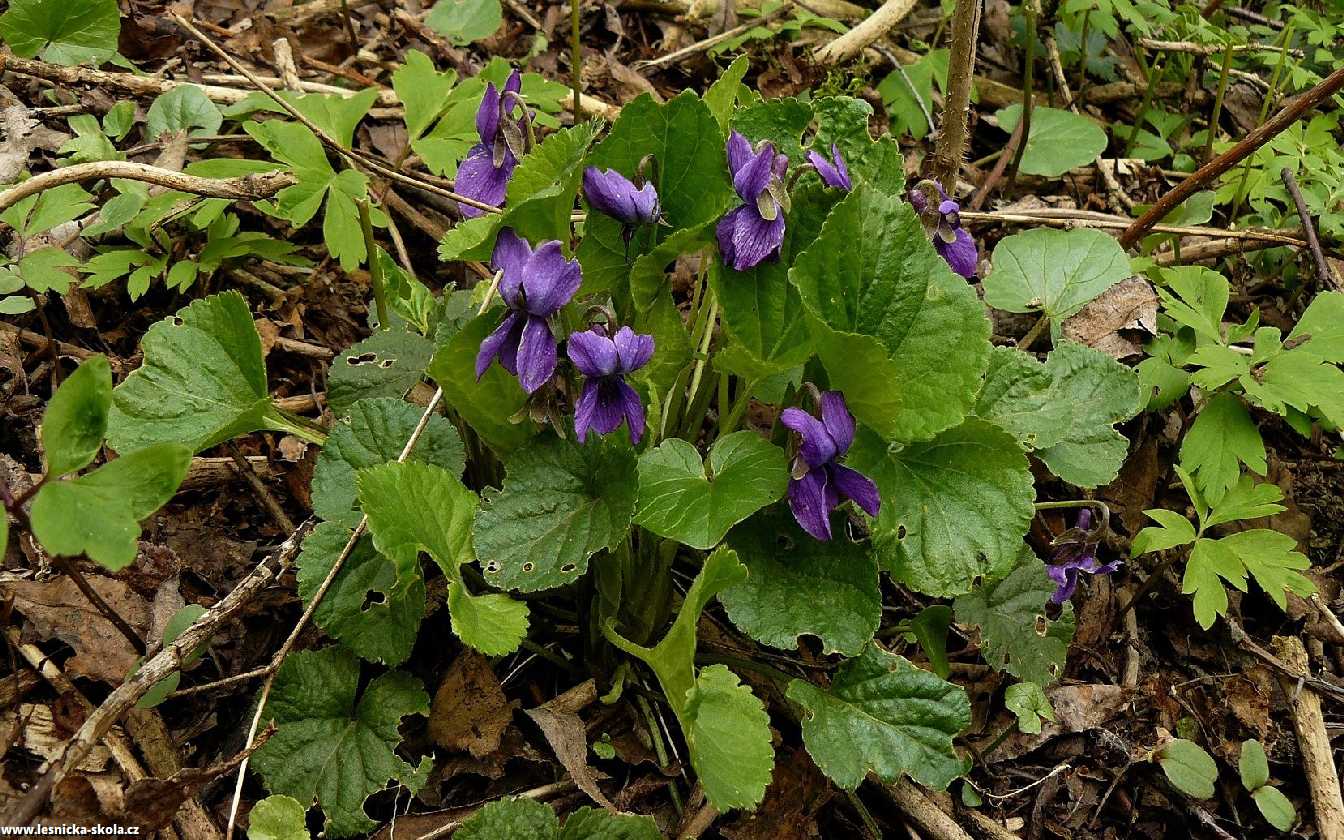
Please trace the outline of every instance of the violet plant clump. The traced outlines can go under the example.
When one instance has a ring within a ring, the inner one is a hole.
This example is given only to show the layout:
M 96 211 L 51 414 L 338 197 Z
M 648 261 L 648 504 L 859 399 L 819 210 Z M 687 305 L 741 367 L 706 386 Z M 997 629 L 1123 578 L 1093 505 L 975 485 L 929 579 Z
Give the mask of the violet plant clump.
M 707 607 L 724 629 L 789 654 L 804 636 L 819 639 L 824 656 L 843 656 L 826 680 L 792 679 L 786 695 L 807 711 L 799 724 L 806 749 L 837 785 L 852 790 L 871 772 L 945 788 L 968 767 L 953 741 L 970 723 L 970 703 L 962 689 L 875 642 L 895 586 L 915 598 L 991 600 L 1009 591 L 1030 593 L 980 625 L 990 651 L 1008 648 L 995 632 L 1041 648 L 1027 663 L 1067 654 L 1065 624 L 1043 638 L 1034 623 L 1045 601 L 1067 602 L 1083 574 L 1113 573 L 1120 563 L 1101 563 L 1090 509 L 1057 541 L 1049 564 L 1021 550 L 1037 506 L 1031 453 L 1059 478 L 1092 488 L 1112 479 L 1126 453 L 1115 424 L 1135 415 L 1142 390 L 1131 369 L 1088 347 L 1058 342 L 1047 361 L 992 342 L 985 306 L 965 279 L 977 276 L 978 251 L 954 200 L 930 184 L 907 194 L 891 152 L 868 136 L 860 102 L 788 103 L 808 118 L 780 129 L 776 104 L 684 93 L 664 103 L 637 97 L 607 129 L 592 121 L 553 131 L 533 149 L 516 71 L 501 88 L 486 84 L 475 118 L 478 140 L 458 166 L 457 191 L 485 205 L 510 207 L 453 230 L 443 239 L 458 264 L 488 258 L 503 315 L 471 289 L 434 292 L 377 247 L 395 319 L 381 319 L 368 348 L 351 348 L 331 369 L 352 399 L 331 408 L 338 425 L 314 473 L 314 509 L 356 514 L 351 523 L 328 521 L 304 549 L 388 573 L 387 595 L 407 602 L 317 625 L 341 642 L 355 683 L 361 655 L 393 667 L 411 656 L 429 572 L 446 578 L 445 623 L 463 645 L 495 658 L 539 642 L 550 621 L 528 624 L 534 606 L 588 625 L 556 645 L 573 669 L 627 655 L 648 664 L 684 734 L 690 764 L 709 801 L 721 810 L 756 807 L 770 782 L 773 750 L 766 706 L 731 668 L 697 660 L 695 632 Z M 247 304 L 236 294 L 181 311 L 192 337 L 226 323 L 226 336 L 192 349 L 215 370 L 238 367 L 239 405 L 226 405 L 189 439 L 181 411 L 166 412 L 162 378 L 131 373 L 111 401 L 109 443 L 120 452 L 133 411 L 137 442 L 218 445 L 233 435 L 295 422 L 267 403 L 264 359 Z M 147 366 L 195 386 L 196 358 L 177 367 L 172 323 L 155 328 L 144 344 Z M 408 393 L 422 372 L 440 386 L 428 411 L 387 395 Z M 374 620 L 398 624 L 395 642 L 365 648 Z M 1065 421 L 1038 420 L 1044 401 L 1083 405 Z M 920 750 L 888 749 L 911 720 L 922 728 Z M 362 516 L 370 536 L 352 559 L 345 540 Z M 646 686 L 648 674 L 623 659 L 617 671 Z M 860 682 L 878 716 L 852 708 Z M 357 791 L 337 833 L 359 822 Z M 659 178 L 646 183 L 641 168 L 656 153 Z M 593 668 L 604 692 L 613 686 L 605 664 Z M 825 188 L 811 181 L 790 192 L 810 168 Z M 351 456 L 350 439 L 377 443 Z M 50 487 L 78 493 L 73 480 Z M 301 426 L 316 446 L 325 436 Z

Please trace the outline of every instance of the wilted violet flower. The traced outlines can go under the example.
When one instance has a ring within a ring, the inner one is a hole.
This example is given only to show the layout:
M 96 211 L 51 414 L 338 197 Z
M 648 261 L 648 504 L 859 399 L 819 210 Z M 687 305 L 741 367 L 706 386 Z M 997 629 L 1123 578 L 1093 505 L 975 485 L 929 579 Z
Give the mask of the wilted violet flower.
M 645 183 L 642 187 L 638 187 L 623 175 L 614 170 L 603 171 L 591 166 L 584 171 L 583 182 L 584 193 L 591 208 L 614 218 L 629 226 L 655 223 L 661 213 L 658 194 L 652 183 Z
M 734 130 L 727 143 L 727 156 L 736 191 L 744 203 L 723 216 L 716 229 L 720 250 L 726 264 L 738 271 L 744 271 L 777 254 L 784 237 L 787 194 L 783 179 L 788 165 L 788 156 L 775 153 L 772 143 L 763 142 L 757 150 L 753 150 L 748 139 Z
M 932 236 L 935 248 L 953 271 L 967 279 L 974 279 L 977 273 L 978 253 L 976 245 L 970 234 L 961 227 L 959 217 L 960 206 L 938 185 L 937 189 L 941 199 L 937 209 L 937 217 Z M 921 216 L 925 216 L 927 209 L 927 199 L 920 189 L 916 188 L 910 191 L 910 200 L 915 209 Z
M 873 481 L 856 471 L 837 462 L 851 447 L 855 432 L 855 421 L 848 411 L 843 395 L 837 391 L 828 391 L 819 396 L 821 420 L 798 408 L 786 408 L 781 415 L 781 423 L 799 435 L 801 442 L 793 465 L 792 476 L 788 489 L 789 505 L 800 526 L 816 539 L 824 541 L 831 538 L 829 513 L 848 498 L 871 516 L 877 516 L 880 502 L 879 492 Z
M 624 419 L 627 423 L 631 442 L 637 445 L 645 429 L 645 412 L 638 394 L 623 378 L 646 365 L 655 350 L 652 335 L 639 335 L 626 325 L 612 339 L 599 329 L 573 333 L 568 338 L 567 353 L 580 372 L 586 377 L 581 394 L 575 406 L 575 432 L 579 443 L 584 442 L 590 429 L 604 435 L 616 430 Z
M 521 76 L 515 69 L 506 82 L 502 94 L 493 83 L 488 83 L 476 116 L 476 125 L 480 142 L 471 148 L 459 166 L 455 187 L 457 192 L 485 204 L 500 206 L 505 199 L 507 184 L 517 164 L 517 159 L 506 135 L 510 129 L 504 125 L 509 120 L 521 88 Z M 459 207 L 464 216 L 473 217 L 481 215 L 484 211 L 462 202 Z
M 517 376 L 524 390 L 530 394 L 546 383 L 554 373 L 557 361 L 556 341 L 548 322 L 570 299 L 581 285 L 582 277 L 578 260 L 565 260 L 558 241 L 545 242 L 534 250 L 510 228 L 505 228 L 498 236 L 492 258 L 492 268 L 503 272 L 498 291 L 510 310 L 498 328 L 482 342 L 476 361 L 476 374 L 478 381 L 496 358 L 508 372 Z
M 836 144 L 832 143 L 831 148 L 831 160 L 814 150 L 809 151 L 807 155 L 809 161 L 815 168 L 818 174 L 827 186 L 848 191 L 852 189 L 852 184 L 846 164 Z
M 1057 587 L 1049 602 L 1058 606 L 1071 598 L 1076 588 L 1080 572 L 1094 575 L 1112 573 L 1121 566 L 1119 559 L 1105 564 L 1098 563 L 1096 551 L 1103 529 L 1089 531 L 1092 519 L 1092 511 L 1088 508 L 1082 508 L 1079 513 L 1074 528 L 1067 531 L 1054 541 L 1055 550 L 1051 563 L 1047 565 L 1047 572 Z

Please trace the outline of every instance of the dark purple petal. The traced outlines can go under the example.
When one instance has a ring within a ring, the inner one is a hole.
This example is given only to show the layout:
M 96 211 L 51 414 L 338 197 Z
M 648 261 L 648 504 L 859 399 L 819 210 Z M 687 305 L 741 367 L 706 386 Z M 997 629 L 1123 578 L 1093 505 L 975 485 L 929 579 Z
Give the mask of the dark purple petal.
M 820 400 L 820 414 L 826 431 L 834 443 L 839 456 L 847 452 L 853 442 L 855 431 L 855 420 L 848 410 L 844 397 L 839 391 L 829 391 L 822 394 Z
M 791 407 L 784 410 L 780 416 L 780 422 L 786 427 L 798 434 L 800 438 L 799 453 L 810 467 L 815 468 L 825 465 L 836 457 L 837 452 L 836 445 L 822 421 L 801 409 Z
M 459 166 L 455 186 L 457 192 L 482 203 L 498 207 L 504 202 L 508 182 L 516 165 L 516 160 L 511 153 L 506 153 L 503 165 L 495 168 L 490 148 L 480 143 L 472 148 Z M 485 212 L 465 203 L 459 203 L 459 208 L 465 217 L 476 217 Z
M 626 416 L 625 407 L 625 396 L 622 390 L 624 384 L 619 377 L 604 377 L 595 380 L 597 397 L 592 419 L 592 427 L 600 434 L 608 434 L 617 429 Z
M 610 338 L 593 331 L 574 332 L 569 336 L 567 344 L 567 354 L 581 373 L 588 377 L 601 377 L 610 375 L 618 369 L 619 359 L 616 346 Z
M 557 351 L 555 339 L 545 318 L 530 315 L 527 319 L 518 344 L 517 365 L 519 382 L 525 391 L 530 394 L 542 387 L 553 376 L 557 362 Z
M 1078 575 L 1077 570 L 1071 567 L 1059 566 L 1047 566 L 1047 572 L 1052 581 L 1056 583 L 1056 590 L 1049 599 L 1051 604 L 1060 605 L 1071 598 L 1076 588 Z
M 498 292 L 510 307 L 518 308 L 520 304 L 520 293 L 527 262 L 532 254 L 531 246 L 511 228 L 505 228 L 498 234 L 491 259 L 491 267 L 497 271 L 503 271 Z
M 645 366 L 654 352 L 654 340 L 652 335 L 637 335 L 630 327 L 626 326 L 620 329 L 614 338 L 614 345 L 619 358 L 619 365 L 621 374 L 629 374 Z
M 504 86 L 504 92 L 517 94 L 521 92 L 522 83 L 520 71 L 516 69 L 513 69 Z
M 959 203 L 954 200 L 947 198 L 944 193 L 944 197 L 940 204 L 938 210 L 944 216 L 954 215 L 959 213 L 960 207 Z
M 941 238 L 935 237 L 934 242 L 935 248 L 953 271 L 967 279 L 975 279 L 978 268 L 978 252 L 974 241 L 968 232 L 958 227 L 955 232 L 955 241 L 951 243 L 945 243 Z
M 777 254 L 783 242 L 785 231 L 785 215 L 779 212 L 774 220 L 767 220 L 761 217 L 756 207 L 751 203 L 738 208 L 745 212 L 735 213 L 732 227 L 731 266 L 738 271 L 746 271 Z
M 760 152 L 751 157 L 746 164 L 734 173 L 734 188 L 743 201 L 749 204 L 754 204 L 761 193 L 765 191 L 774 175 L 773 169 L 775 157 L 772 145 L 767 142 Z
M 797 522 L 803 529 L 817 540 L 828 541 L 831 536 L 829 517 L 830 507 L 826 501 L 828 493 L 825 469 L 812 469 L 799 479 L 791 480 L 788 487 L 789 506 Z
M 594 167 L 587 167 L 583 177 L 584 193 L 591 208 L 631 225 L 652 223 L 659 216 L 659 203 L 656 191 L 652 184 L 645 184 L 643 188 L 638 188 L 620 173 L 613 170 L 602 171 Z
M 632 444 L 638 444 L 645 430 L 645 411 L 637 391 L 618 377 L 614 378 L 620 390 L 623 411 L 627 424 Z
M 832 483 L 840 495 L 855 502 L 868 516 L 877 516 L 880 504 L 880 495 L 877 487 L 871 479 L 852 469 L 838 464 L 830 465 Z
M 570 300 L 582 283 L 581 267 L 576 259 L 565 260 L 559 242 L 553 240 L 541 244 L 528 260 L 523 281 L 526 308 L 532 315 L 545 317 L 555 313 Z
M 522 333 L 523 323 L 522 316 L 517 313 L 510 312 L 496 329 L 481 343 L 476 362 L 476 377 L 478 381 L 495 359 L 500 358 L 501 364 L 512 373 L 516 373 L 516 350 Z
M 727 156 L 730 172 L 734 177 L 739 170 L 751 160 L 753 153 L 750 142 L 743 135 L 736 131 L 732 131 L 727 142 Z
M 598 401 L 600 380 L 596 379 L 589 379 L 584 384 L 579 398 L 575 406 L 575 434 L 579 443 L 584 443 L 587 435 L 593 424 Z
M 816 169 L 825 184 L 831 187 L 849 191 L 852 187 L 846 164 L 836 145 L 831 145 L 832 160 L 829 160 L 821 154 L 815 151 L 808 151 L 808 159 Z
M 736 251 L 734 239 L 738 218 L 743 214 L 751 211 L 744 204 L 725 214 L 718 223 L 716 227 L 716 236 L 724 263 L 732 268 L 736 266 Z
M 500 93 L 493 83 L 487 83 L 483 96 L 476 115 L 476 125 L 481 144 L 488 146 L 492 145 L 497 135 L 501 110 L 500 106 L 501 98 Z
M 915 188 L 911 188 L 908 193 L 909 200 L 916 213 L 921 215 L 927 210 L 927 199 L 922 190 Z

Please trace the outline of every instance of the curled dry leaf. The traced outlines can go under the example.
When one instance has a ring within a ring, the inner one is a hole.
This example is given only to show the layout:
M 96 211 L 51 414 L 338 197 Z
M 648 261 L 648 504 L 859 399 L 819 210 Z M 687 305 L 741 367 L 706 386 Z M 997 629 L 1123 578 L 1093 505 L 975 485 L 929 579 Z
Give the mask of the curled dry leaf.
M 1140 277 L 1131 277 L 1111 287 L 1063 323 L 1063 332 L 1066 337 L 1105 353 L 1119 360 L 1141 354 L 1143 338 L 1157 333 L 1157 297 L 1150 284 Z
M 536 708 L 526 710 L 526 714 L 537 724 L 561 763 L 580 789 L 601 806 L 614 811 L 615 807 L 596 784 L 598 776 L 588 764 L 587 757 L 589 747 L 584 721 L 576 713 L 596 700 L 595 681 L 591 679 Z

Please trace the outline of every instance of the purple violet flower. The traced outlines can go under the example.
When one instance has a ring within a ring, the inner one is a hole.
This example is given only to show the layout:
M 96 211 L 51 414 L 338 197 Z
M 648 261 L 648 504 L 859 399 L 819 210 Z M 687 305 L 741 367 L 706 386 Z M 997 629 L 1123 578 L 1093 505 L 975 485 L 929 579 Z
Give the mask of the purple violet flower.
M 480 142 L 471 148 L 459 166 L 455 187 L 457 192 L 485 204 L 500 206 L 504 202 L 508 182 L 518 161 L 506 138 L 505 121 L 510 120 L 521 88 L 521 76 L 515 69 L 506 82 L 502 94 L 493 83 L 488 83 L 476 116 L 476 125 Z M 465 217 L 475 217 L 484 213 L 481 209 L 461 202 L 458 206 Z
M 851 447 L 855 432 L 855 420 L 848 411 L 843 395 L 837 391 L 828 391 L 820 396 L 820 419 L 798 408 L 786 408 L 781 415 L 781 423 L 799 435 L 800 443 L 788 489 L 789 505 L 800 526 L 817 540 L 826 541 L 832 536 L 828 514 L 846 500 L 852 500 L 870 516 L 877 516 L 880 503 L 879 492 L 874 482 L 860 473 L 837 462 Z
M 646 365 L 655 350 L 653 336 L 636 334 L 630 327 L 624 326 L 610 339 L 601 328 L 570 334 L 567 346 L 568 356 L 586 379 L 575 407 L 575 431 L 578 442 L 583 443 L 590 429 L 604 435 L 616 430 L 624 419 L 627 423 L 631 442 L 638 445 L 645 429 L 645 411 L 638 394 L 623 378 Z
M 932 237 L 935 248 L 953 271 L 967 279 L 975 279 L 978 268 L 978 253 L 976 244 L 970 234 L 961 226 L 959 218 L 960 204 L 949 197 L 941 186 L 936 185 L 941 199 L 937 209 L 937 218 Z M 910 191 L 910 200 L 917 213 L 924 217 L 928 209 L 926 197 L 920 189 L 916 188 Z
M 578 260 L 565 260 L 558 241 L 545 242 L 534 250 L 510 228 L 504 228 L 498 236 L 491 261 L 493 269 L 503 272 L 498 290 L 510 311 L 496 330 L 482 342 L 476 361 L 476 376 L 478 381 L 496 358 L 508 372 L 517 376 L 523 389 L 530 395 L 546 383 L 554 373 L 557 361 L 557 343 L 548 322 L 570 299 L 581 285 L 582 277 Z
M 1100 564 L 1095 553 L 1104 527 L 1091 532 L 1092 510 L 1084 507 L 1078 514 L 1074 528 L 1067 531 L 1054 541 L 1055 550 L 1051 563 L 1047 565 L 1047 573 L 1057 587 L 1049 602 L 1059 606 L 1070 599 L 1076 590 L 1080 572 L 1093 575 L 1113 573 L 1121 564 L 1119 560 L 1104 564 Z
M 652 183 L 645 183 L 642 187 L 638 187 L 623 175 L 614 170 L 603 171 L 591 166 L 584 171 L 583 182 L 584 194 L 591 208 L 614 218 L 629 226 L 655 223 L 658 219 L 661 211 L 658 194 Z
M 768 258 L 777 255 L 784 238 L 787 194 L 783 179 L 788 165 L 788 156 L 775 153 L 772 143 L 763 142 L 755 151 L 743 135 L 733 130 L 727 143 L 727 156 L 736 191 L 744 203 L 723 216 L 716 229 L 720 250 L 726 264 L 738 271 L 749 270 Z
M 807 155 L 809 161 L 815 168 L 818 174 L 827 186 L 848 191 L 852 189 L 852 184 L 846 164 L 836 144 L 832 143 L 831 148 L 831 156 L 830 160 L 815 150 L 809 151 Z

